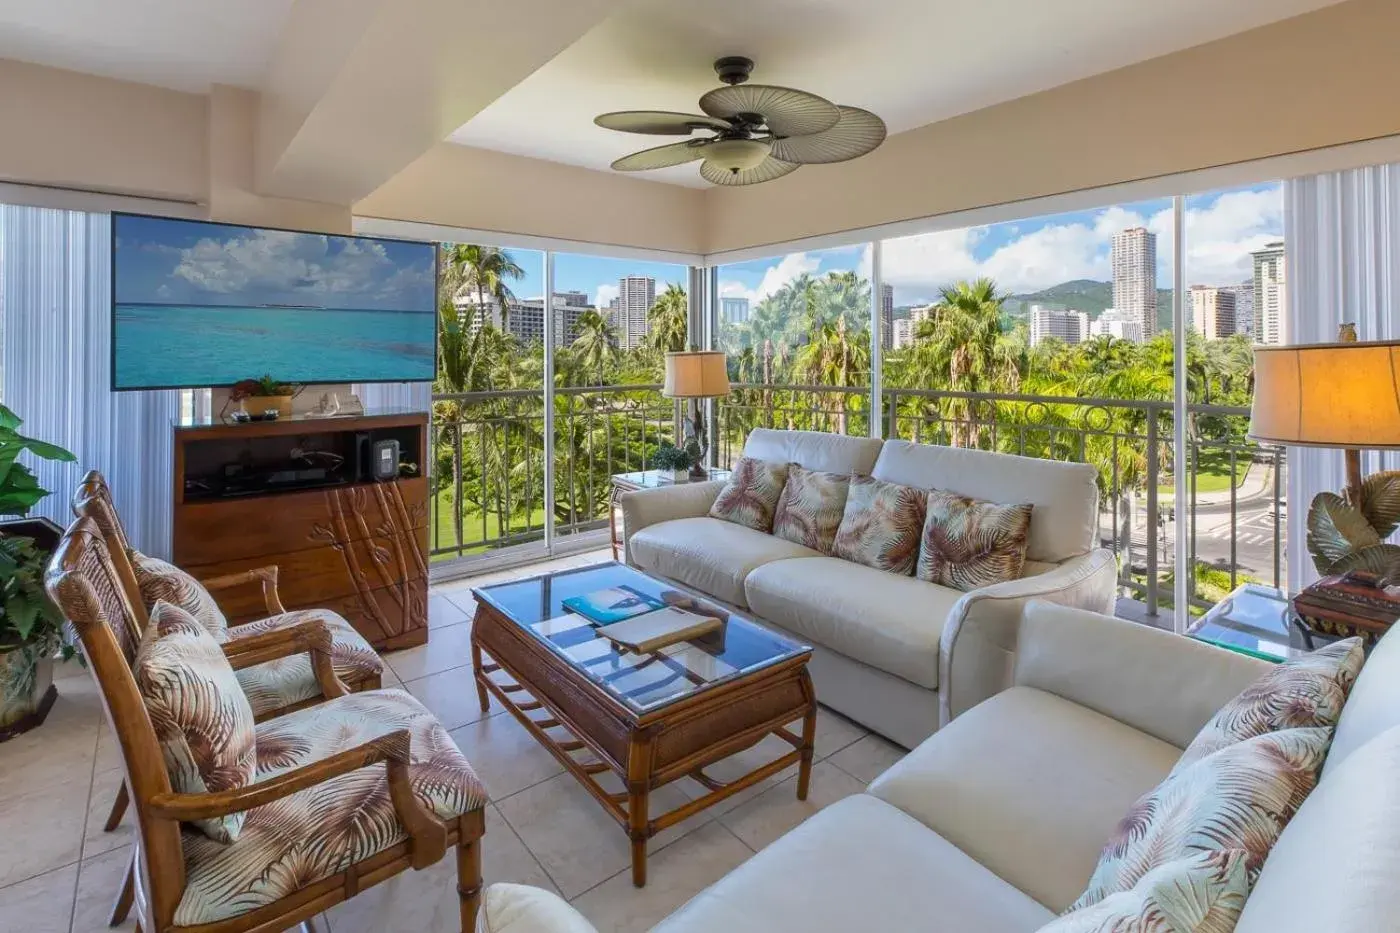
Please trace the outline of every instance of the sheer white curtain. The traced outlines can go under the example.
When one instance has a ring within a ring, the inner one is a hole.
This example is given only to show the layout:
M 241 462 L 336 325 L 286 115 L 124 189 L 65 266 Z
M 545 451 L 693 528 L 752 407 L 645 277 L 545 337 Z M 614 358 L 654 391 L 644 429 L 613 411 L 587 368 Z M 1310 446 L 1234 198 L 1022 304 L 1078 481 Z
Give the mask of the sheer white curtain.
M 96 467 L 106 475 L 134 546 L 164 557 L 170 548 L 172 453 L 171 423 L 178 412 L 178 391 L 111 393 L 110 215 L 0 204 L 0 324 L 3 328 L 3 402 L 24 420 L 24 433 L 64 446 L 78 457 L 74 465 L 27 459 L 43 487 L 53 492 L 32 512 L 68 524 L 71 493 L 85 471 Z
M 357 384 L 352 387 L 366 409 L 377 408 L 388 408 L 407 409 L 415 411 L 426 411 L 430 409 L 431 403 L 432 387 L 431 383 L 374 383 L 372 384 Z
M 1291 345 L 1335 341 L 1340 323 L 1355 322 L 1360 340 L 1400 339 L 1400 166 L 1394 164 L 1305 177 L 1285 182 L 1285 210 L 1287 295 L 1284 340 Z M 1305 548 L 1307 508 L 1319 491 L 1341 489 L 1345 484 L 1342 454 L 1332 449 L 1290 448 L 1288 455 L 1288 578 L 1291 589 L 1299 589 L 1318 577 Z M 1363 455 L 1363 470 L 1400 469 L 1400 454 L 1369 452 Z

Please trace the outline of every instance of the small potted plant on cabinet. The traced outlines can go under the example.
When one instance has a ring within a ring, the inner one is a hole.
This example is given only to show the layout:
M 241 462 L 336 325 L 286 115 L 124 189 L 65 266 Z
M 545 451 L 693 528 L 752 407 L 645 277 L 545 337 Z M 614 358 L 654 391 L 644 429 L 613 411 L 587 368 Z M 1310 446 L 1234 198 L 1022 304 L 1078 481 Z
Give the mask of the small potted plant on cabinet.
M 72 650 L 63 639 L 63 617 L 44 591 L 43 580 L 49 560 L 64 530 L 48 518 L 24 518 L 35 504 L 48 495 L 28 468 L 16 460 L 23 450 L 47 460 L 71 462 L 76 458 L 66 449 L 19 434 L 20 418 L 0 404 L 0 515 L 12 517 L 0 521 L 0 741 L 41 725 L 57 694 L 52 682 L 54 658 L 59 655 L 71 656 Z
M 268 373 L 259 378 L 242 380 L 232 386 L 229 391 L 229 401 L 239 403 L 243 409 L 257 415 L 269 410 L 277 410 L 277 418 L 288 418 L 292 413 L 292 402 L 297 393 L 297 386 L 277 381 Z
M 689 469 L 692 464 L 692 454 L 685 449 L 679 448 L 669 442 L 663 441 L 653 454 L 651 461 L 652 468 L 668 473 L 673 482 L 687 482 Z

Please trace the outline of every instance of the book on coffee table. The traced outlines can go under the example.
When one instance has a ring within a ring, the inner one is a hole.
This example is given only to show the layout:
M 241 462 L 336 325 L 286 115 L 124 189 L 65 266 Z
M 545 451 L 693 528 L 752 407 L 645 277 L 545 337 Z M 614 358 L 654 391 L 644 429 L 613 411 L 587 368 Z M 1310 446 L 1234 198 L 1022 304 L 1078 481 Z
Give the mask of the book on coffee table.
M 561 600 L 563 607 L 587 618 L 600 625 L 609 625 L 662 608 L 664 604 L 658 599 L 628 585 L 620 585 Z
M 701 615 L 673 607 L 666 607 L 599 628 L 598 633 L 617 645 L 642 653 L 649 653 L 676 643 L 700 637 L 721 627 L 723 623 L 717 618 Z

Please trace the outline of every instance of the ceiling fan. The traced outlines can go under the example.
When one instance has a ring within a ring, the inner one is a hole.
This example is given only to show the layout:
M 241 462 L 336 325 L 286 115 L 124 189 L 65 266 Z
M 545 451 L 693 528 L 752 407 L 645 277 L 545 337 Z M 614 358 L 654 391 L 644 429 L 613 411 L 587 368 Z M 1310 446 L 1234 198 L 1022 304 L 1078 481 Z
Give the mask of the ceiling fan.
M 617 171 L 647 171 L 701 160 L 700 175 L 713 184 L 732 186 L 761 183 L 789 174 L 804 164 L 842 162 L 865 155 L 880 145 L 886 137 L 885 123 L 867 110 L 835 104 L 812 93 L 784 87 L 746 84 L 755 62 L 745 57 L 723 57 L 713 67 L 724 86 L 707 92 L 699 100 L 700 115 L 661 111 L 621 111 L 599 115 L 594 122 L 604 128 L 641 134 L 691 136 L 685 140 L 637 152 L 614 161 L 610 166 Z M 712 136 L 692 136 L 696 132 L 710 132 Z

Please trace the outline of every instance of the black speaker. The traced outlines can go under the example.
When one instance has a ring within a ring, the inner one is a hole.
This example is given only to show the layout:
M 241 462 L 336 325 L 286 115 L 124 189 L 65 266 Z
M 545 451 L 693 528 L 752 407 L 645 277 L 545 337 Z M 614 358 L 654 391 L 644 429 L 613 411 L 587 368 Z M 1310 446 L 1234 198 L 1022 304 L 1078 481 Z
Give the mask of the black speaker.
M 392 439 L 374 441 L 373 449 L 372 478 L 376 481 L 383 481 L 396 479 L 399 471 L 399 441 Z
M 367 482 L 373 478 L 372 463 L 372 435 L 367 432 L 357 432 L 354 436 L 354 448 L 355 482 Z

